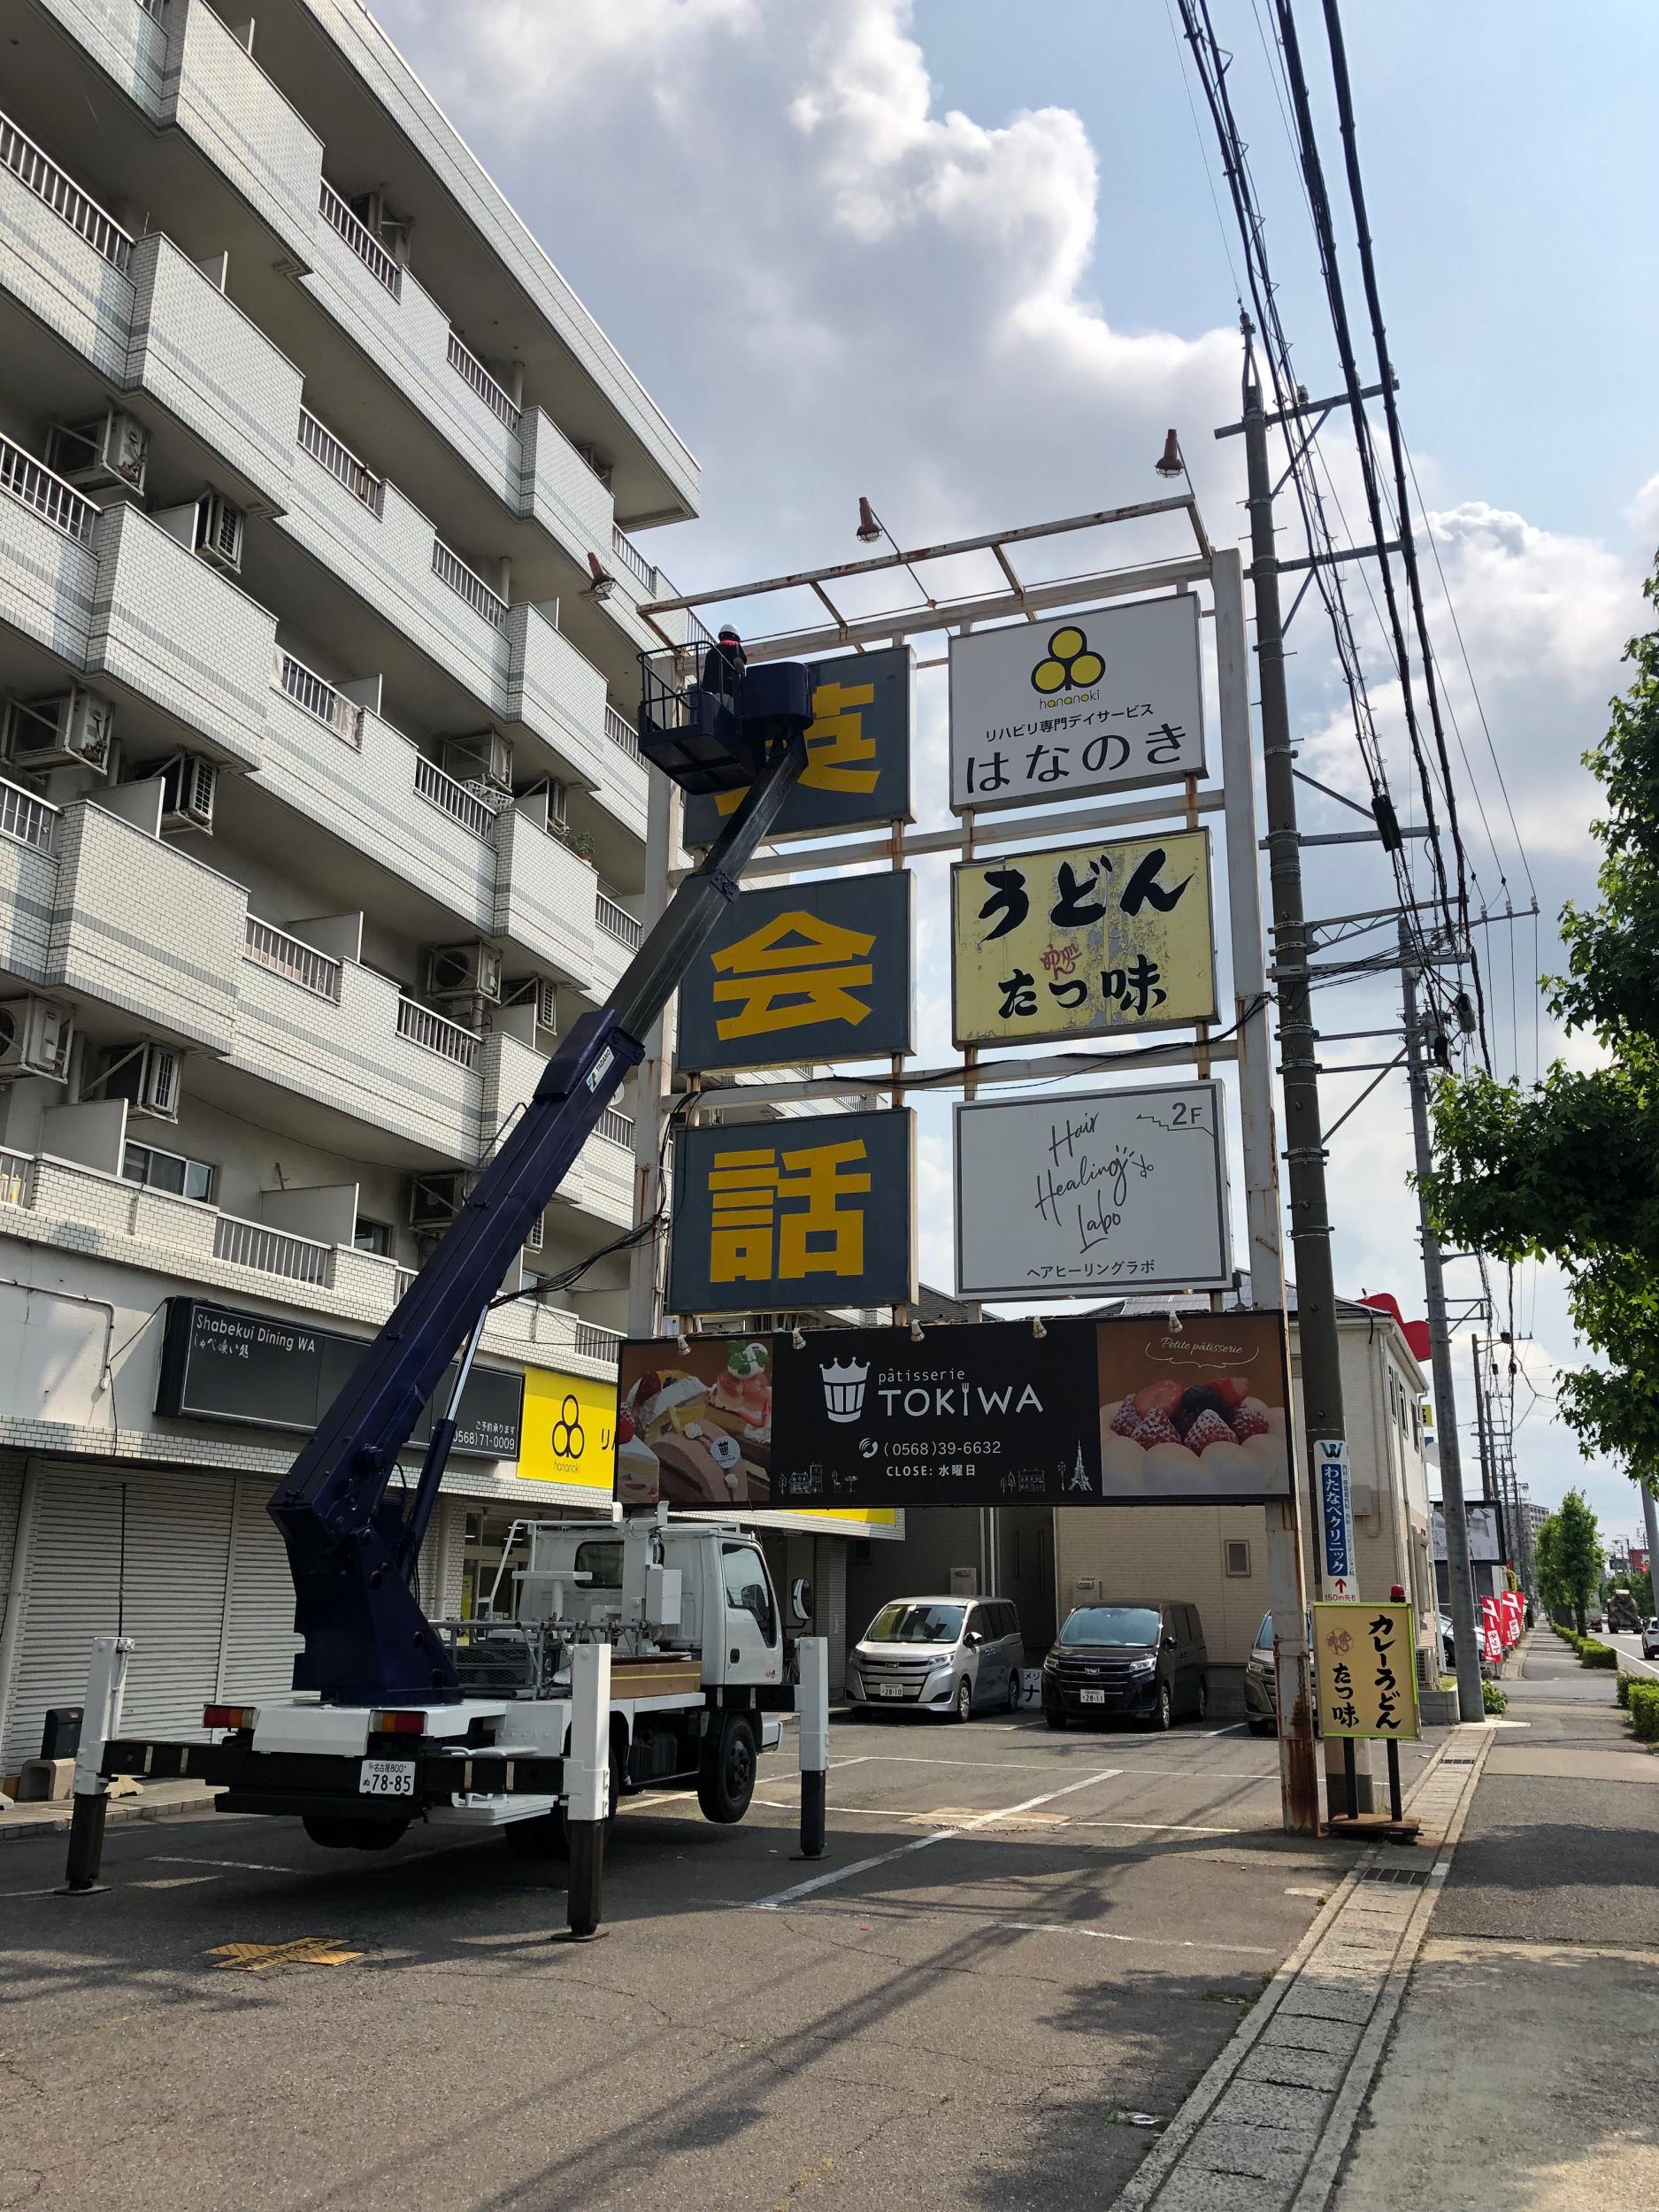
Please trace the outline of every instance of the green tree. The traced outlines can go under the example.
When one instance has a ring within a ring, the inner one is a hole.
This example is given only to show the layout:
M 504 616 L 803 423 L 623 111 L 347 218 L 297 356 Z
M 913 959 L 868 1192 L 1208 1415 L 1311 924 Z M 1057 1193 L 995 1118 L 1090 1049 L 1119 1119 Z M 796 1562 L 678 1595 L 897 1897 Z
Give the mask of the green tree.
M 1548 1256 L 1564 1267 L 1574 1326 L 1599 1361 L 1560 1378 L 1557 1404 L 1586 1450 L 1613 1456 L 1651 1488 L 1659 1488 L 1659 992 L 1653 987 L 1659 970 L 1659 631 L 1632 639 L 1625 654 L 1636 674 L 1626 694 L 1613 702 L 1607 738 L 1584 758 L 1604 791 L 1607 811 L 1592 827 L 1602 851 L 1596 906 L 1585 912 L 1569 903 L 1561 916 L 1570 974 L 1546 980 L 1549 1007 L 1568 1033 L 1594 1039 L 1607 1064 L 1578 1071 L 1557 1061 L 1541 1081 L 1526 1088 L 1479 1073 L 1439 1083 L 1433 1103 L 1436 1167 L 1422 1186 L 1439 1233 L 1449 1241 L 1509 1261 Z M 1659 569 L 1643 588 L 1650 606 L 1659 609 Z
M 1572 1612 L 1577 1631 L 1583 1635 L 1586 1627 L 1586 1612 L 1601 1586 L 1605 1569 L 1605 1555 L 1597 1520 L 1580 1491 L 1575 1489 L 1568 1492 L 1553 1519 L 1555 1528 L 1551 1555 L 1563 1603 Z
M 1571 1609 L 1562 1571 L 1559 1553 L 1560 1525 L 1558 1514 L 1549 1514 L 1539 1525 L 1533 1535 L 1533 1566 L 1540 1603 L 1552 1617 Z

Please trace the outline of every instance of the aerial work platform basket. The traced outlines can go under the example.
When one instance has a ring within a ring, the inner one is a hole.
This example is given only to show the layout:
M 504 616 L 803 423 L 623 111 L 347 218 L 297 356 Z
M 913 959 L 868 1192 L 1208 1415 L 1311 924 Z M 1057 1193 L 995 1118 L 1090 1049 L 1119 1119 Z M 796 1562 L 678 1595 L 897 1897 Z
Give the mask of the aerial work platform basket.
M 638 733 L 642 756 L 689 794 L 711 794 L 743 789 L 754 782 L 775 748 L 803 731 L 812 719 L 810 675 L 805 664 L 779 661 L 743 666 L 741 657 L 710 641 L 670 647 L 641 656 L 642 682 Z

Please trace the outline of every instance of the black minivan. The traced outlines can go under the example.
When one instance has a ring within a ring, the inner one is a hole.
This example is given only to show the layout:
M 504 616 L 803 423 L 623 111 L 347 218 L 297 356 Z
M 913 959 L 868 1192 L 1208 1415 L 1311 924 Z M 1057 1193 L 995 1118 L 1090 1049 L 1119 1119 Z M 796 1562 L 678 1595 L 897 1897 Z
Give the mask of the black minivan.
M 1197 1609 L 1187 1603 L 1166 1602 L 1158 1605 L 1091 1604 L 1072 1609 L 1048 1655 L 1042 1671 L 1042 1703 L 1048 1727 L 1062 1730 L 1069 1720 L 1127 1717 L 1164 1730 L 1177 1717 L 1203 1718 L 1208 1711 L 1207 1653 Z

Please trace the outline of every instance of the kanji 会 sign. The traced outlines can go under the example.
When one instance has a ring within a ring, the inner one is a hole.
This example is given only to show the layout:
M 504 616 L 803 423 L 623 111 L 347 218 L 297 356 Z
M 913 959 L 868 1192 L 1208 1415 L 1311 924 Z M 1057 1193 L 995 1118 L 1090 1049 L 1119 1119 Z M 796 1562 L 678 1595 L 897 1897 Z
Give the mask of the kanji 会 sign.
M 915 1292 L 912 1225 L 913 1115 L 902 1110 L 683 1130 L 676 1138 L 668 1296 L 669 1310 L 682 1316 L 759 1309 L 877 1304 L 908 1302 Z
M 1094 792 L 1127 789 L 1202 774 L 1204 753 L 1197 597 L 1187 595 L 956 635 L 949 643 L 950 804 L 955 812 L 1066 799 Z
M 913 658 L 910 648 L 900 646 L 862 654 L 849 654 L 810 664 L 814 720 L 804 732 L 809 763 L 769 835 L 772 840 L 911 819 L 910 757 Z M 687 848 L 707 847 L 746 794 L 738 790 L 716 795 L 693 795 L 685 802 L 682 836 Z
M 1410 1605 L 1398 1602 L 1318 1601 L 1312 1606 L 1313 1645 L 1319 1732 L 1325 1737 L 1415 1740 L 1420 1733 L 1417 1697 L 1415 1644 Z
M 698 956 L 680 994 L 678 1053 L 681 1067 L 705 1071 L 758 1067 L 908 1053 L 912 1048 L 911 878 L 905 871 L 741 892 L 727 907 L 714 937 Z
M 1063 849 L 1014 853 L 957 864 L 952 869 L 954 1031 L 957 1045 L 1041 1041 L 1172 1026 L 1216 1018 L 1216 968 L 1212 933 L 1209 833 L 1201 829 Z

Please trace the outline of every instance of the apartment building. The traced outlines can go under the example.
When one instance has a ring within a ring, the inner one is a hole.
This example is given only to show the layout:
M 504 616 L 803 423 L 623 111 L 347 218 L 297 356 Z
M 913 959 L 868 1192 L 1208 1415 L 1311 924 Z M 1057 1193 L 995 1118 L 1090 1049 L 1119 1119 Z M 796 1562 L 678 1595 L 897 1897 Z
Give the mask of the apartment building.
M 0 1767 L 35 1750 L 44 1709 L 79 1699 L 91 1634 L 119 1626 L 137 1640 L 127 1717 L 138 1729 L 188 1728 L 204 1699 L 288 1686 L 291 1592 L 265 1502 L 274 1478 L 534 1085 L 553 1038 L 609 991 L 639 940 L 646 783 L 633 731 L 643 601 L 668 588 L 631 534 L 695 512 L 697 466 L 646 393 L 357 0 L 265 0 L 257 17 L 204 0 L 0 0 Z M 553 1286 L 633 1219 L 632 1126 L 626 1097 L 590 1141 L 508 1287 L 549 1286 L 494 1313 L 424 1564 L 429 1604 L 453 1610 L 513 1513 L 609 1500 L 611 1345 L 625 1318 L 625 1260 L 605 1258 L 568 1290 Z

